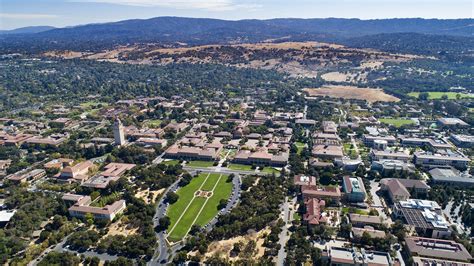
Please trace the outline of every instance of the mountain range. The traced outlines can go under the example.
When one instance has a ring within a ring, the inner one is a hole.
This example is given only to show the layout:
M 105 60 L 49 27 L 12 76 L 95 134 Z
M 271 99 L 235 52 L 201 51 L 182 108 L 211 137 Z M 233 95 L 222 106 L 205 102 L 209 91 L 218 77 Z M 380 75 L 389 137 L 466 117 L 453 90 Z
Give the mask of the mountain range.
M 93 24 L 64 28 L 30 27 L 7 32 L 0 32 L 0 52 L 35 52 L 49 50 L 63 50 L 96 51 L 123 45 L 150 43 L 159 44 L 166 46 L 181 45 L 227 44 L 232 43 L 247 43 L 267 41 L 277 42 L 286 41 L 327 41 L 339 43 L 350 43 L 353 38 L 359 45 L 361 36 L 375 36 L 391 39 L 392 44 L 397 39 L 396 35 L 390 35 L 406 33 L 422 35 L 429 35 L 450 36 L 451 40 L 458 40 L 462 42 L 467 38 L 473 38 L 474 19 L 454 19 L 446 20 L 413 18 L 407 19 L 385 19 L 369 20 L 330 18 L 324 19 L 293 19 L 241 20 L 235 21 L 201 18 L 162 17 L 147 19 L 137 19 L 99 24 Z

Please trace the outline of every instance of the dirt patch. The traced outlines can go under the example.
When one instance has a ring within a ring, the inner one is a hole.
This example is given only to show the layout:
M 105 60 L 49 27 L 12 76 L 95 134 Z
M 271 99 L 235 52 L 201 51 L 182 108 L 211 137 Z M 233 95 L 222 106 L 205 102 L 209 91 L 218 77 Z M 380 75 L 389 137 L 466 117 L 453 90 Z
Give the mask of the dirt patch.
M 322 75 L 320 77 L 326 81 L 339 82 L 349 82 L 354 78 L 355 74 L 349 73 L 334 72 L 330 72 Z
M 156 190 L 148 190 L 150 189 L 142 190 L 138 191 L 135 195 L 135 197 L 142 199 L 146 202 L 144 203 L 150 204 L 156 201 L 157 197 L 162 194 L 164 193 L 165 189 L 163 188 L 164 189 Z
M 203 256 L 207 258 L 218 255 L 222 258 L 226 258 L 230 261 L 235 261 L 239 259 L 239 257 L 231 257 L 231 251 L 235 243 L 241 242 L 245 245 L 252 240 L 256 242 L 256 247 L 257 253 L 252 258 L 257 259 L 264 255 L 265 249 L 263 246 L 265 236 L 270 233 L 270 228 L 266 228 L 258 232 L 249 233 L 249 234 L 228 239 L 227 240 L 215 241 L 211 243 L 208 248 L 208 252 Z M 195 252 L 189 254 L 195 255 Z
M 108 227 L 108 232 L 104 237 L 104 238 L 108 236 L 120 235 L 127 236 L 137 234 L 139 228 L 133 228 L 128 225 L 123 223 L 122 220 L 120 220 L 112 224 Z
M 327 85 L 320 88 L 308 88 L 303 90 L 311 97 L 322 97 L 327 96 L 333 98 L 354 99 L 361 100 L 365 100 L 371 103 L 379 101 L 386 102 L 398 102 L 400 99 L 394 96 L 385 93 L 382 89 L 368 88 L 360 88 L 353 86 Z
M 208 198 L 212 197 L 212 191 L 205 191 L 199 190 L 195 192 L 195 196 L 198 197 Z

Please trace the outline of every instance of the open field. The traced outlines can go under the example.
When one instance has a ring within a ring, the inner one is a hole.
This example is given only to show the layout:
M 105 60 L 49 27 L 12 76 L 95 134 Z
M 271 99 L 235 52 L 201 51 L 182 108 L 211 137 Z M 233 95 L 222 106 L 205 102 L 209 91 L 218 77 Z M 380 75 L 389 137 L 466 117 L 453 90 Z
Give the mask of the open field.
M 177 193 L 179 197 L 178 201 L 170 206 L 167 212 L 167 216 L 170 217 L 171 223 L 168 233 L 169 234 L 168 239 L 171 241 L 178 241 L 184 238 L 194 224 L 201 226 L 203 226 L 209 222 L 218 212 L 218 206 L 220 201 L 229 197 L 232 190 L 232 182 L 227 183 L 227 175 L 215 173 L 201 173 L 198 177 L 194 178 L 188 185 L 179 189 Z M 208 196 L 196 196 L 196 191 L 208 191 L 213 193 Z
M 353 99 L 360 100 L 365 100 L 371 103 L 379 101 L 386 102 L 398 102 L 400 99 L 394 96 L 385 93 L 382 89 L 368 88 L 360 88 L 353 86 L 330 85 L 326 85 L 320 88 L 308 88 L 303 90 L 309 95 L 307 96 L 316 97 L 323 97 L 327 96 L 333 98 Z
M 201 161 L 195 160 L 197 161 L 190 161 L 186 163 L 186 166 L 190 167 L 194 167 L 198 168 L 203 167 L 212 167 L 214 163 L 213 161 Z
M 400 127 L 402 126 L 415 124 L 416 123 L 412 120 L 408 119 L 404 119 L 386 118 L 380 118 L 379 121 L 386 124 L 392 125 L 396 127 Z
M 449 100 L 453 100 L 457 99 L 458 95 L 457 97 L 458 94 L 461 99 L 468 98 L 474 98 L 474 94 L 461 93 L 453 92 L 428 92 L 428 99 L 433 100 L 440 99 L 445 95 L 447 96 Z M 418 98 L 420 92 L 412 92 L 408 94 L 408 95 L 412 97 Z

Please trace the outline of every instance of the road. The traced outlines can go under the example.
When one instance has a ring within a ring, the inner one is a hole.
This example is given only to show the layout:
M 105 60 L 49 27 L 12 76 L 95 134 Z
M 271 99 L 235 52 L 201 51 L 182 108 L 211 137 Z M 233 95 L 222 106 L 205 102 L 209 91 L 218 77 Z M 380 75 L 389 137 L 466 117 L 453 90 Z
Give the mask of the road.
M 354 137 L 353 133 L 351 136 L 350 134 L 351 139 L 351 143 L 354 149 L 357 154 L 358 157 L 356 158 L 359 160 L 361 160 L 361 157 L 357 143 L 354 138 Z
M 167 261 L 169 256 L 168 245 L 166 240 L 166 236 L 165 232 L 158 232 L 156 234 L 158 246 L 155 252 L 155 255 L 151 261 L 150 260 L 151 265 L 155 265 L 162 261 Z M 159 225 L 159 219 L 165 216 L 166 212 L 167 206 L 165 202 L 166 196 L 163 196 L 158 203 L 156 208 L 155 215 L 153 219 L 154 228 Z M 167 188 L 163 195 L 166 195 L 170 191 L 177 191 L 180 179 L 176 180 L 171 186 Z
M 281 217 L 285 224 L 283 225 L 281 233 L 279 235 L 279 241 L 280 249 L 278 253 L 276 265 L 281 266 L 285 264 L 286 252 L 285 248 L 290 236 L 288 229 L 292 224 L 293 218 L 293 212 L 295 209 L 296 198 L 293 198 L 289 203 L 288 201 L 288 197 L 285 197 L 285 201 L 282 205 L 281 209 L 282 209 Z M 291 206 L 294 208 L 290 209 L 290 207 Z
M 183 169 L 188 171 L 189 172 L 193 171 L 206 172 L 221 173 L 225 174 L 244 175 L 258 175 L 263 176 L 272 175 L 271 173 L 259 172 L 254 171 L 234 170 L 224 167 L 189 167 L 185 166 Z
M 393 223 L 390 217 L 387 216 L 384 211 L 384 207 L 386 206 L 385 202 L 377 195 L 377 191 L 380 189 L 379 186 L 379 182 L 372 180 L 371 179 L 370 184 L 370 193 L 372 197 L 372 202 L 371 207 L 377 210 L 379 214 L 388 225 L 390 225 Z

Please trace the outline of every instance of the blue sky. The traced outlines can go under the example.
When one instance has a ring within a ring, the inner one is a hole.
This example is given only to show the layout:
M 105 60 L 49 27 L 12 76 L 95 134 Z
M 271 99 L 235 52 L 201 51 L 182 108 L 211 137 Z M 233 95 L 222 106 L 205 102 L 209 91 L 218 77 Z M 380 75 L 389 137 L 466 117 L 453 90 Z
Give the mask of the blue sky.
M 219 18 L 232 20 L 254 18 L 260 19 L 281 17 L 314 18 L 322 18 L 331 17 L 368 19 L 379 18 L 408 18 L 412 17 L 435 18 L 472 18 L 474 13 L 473 6 L 474 0 L 98 0 L 97 0 L 0 0 L 0 29 L 10 29 L 33 25 L 49 25 L 59 27 L 70 26 L 82 24 L 107 22 L 135 18 L 149 18 L 159 16 L 175 16 Z

